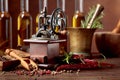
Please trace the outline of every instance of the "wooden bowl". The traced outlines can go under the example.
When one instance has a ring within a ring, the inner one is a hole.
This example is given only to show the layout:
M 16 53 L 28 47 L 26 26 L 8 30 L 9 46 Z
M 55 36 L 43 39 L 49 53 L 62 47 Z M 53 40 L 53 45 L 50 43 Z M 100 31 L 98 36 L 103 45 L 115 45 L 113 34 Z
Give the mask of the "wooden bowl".
M 119 57 L 120 55 L 120 34 L 119 33 L 105 32 L 96 32 L 95 35 L 95 40 L 98 51 L 107 57 Z

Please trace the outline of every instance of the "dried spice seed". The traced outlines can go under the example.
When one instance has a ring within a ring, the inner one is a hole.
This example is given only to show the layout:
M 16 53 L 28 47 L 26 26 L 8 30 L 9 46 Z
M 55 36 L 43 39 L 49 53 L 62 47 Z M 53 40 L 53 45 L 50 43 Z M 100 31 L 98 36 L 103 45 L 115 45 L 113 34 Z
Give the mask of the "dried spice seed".
M 80 72 L 80 69 L 78 69 L 77 72 Z
M 74 70 L 70 70 L 70 73 L 74 72 L 72 71 Z
M 56 75 L 58 73 L 56 71 L 52 71 L 51 73 L 52 75 Z
M 51 72 L 52 71 L 48 70 L 47 69 L 46 74 L 51 74 Z
M 68 70 L 65 72 L 70 73 L 70 71 Z

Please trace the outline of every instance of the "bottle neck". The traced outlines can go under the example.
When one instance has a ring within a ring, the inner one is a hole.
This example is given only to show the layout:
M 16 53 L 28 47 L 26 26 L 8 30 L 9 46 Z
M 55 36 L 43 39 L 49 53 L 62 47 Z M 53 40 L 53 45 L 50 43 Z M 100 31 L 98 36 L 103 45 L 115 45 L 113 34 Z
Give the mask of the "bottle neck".
M 57 0 L 57 8 L 61 8 L 63 11 L 64 13 L 65 11 L 65 0 Z
M 46 7 L 47 10 L 47 0 L 39 0 L 39 13 L 43 12 Z
M 78 11 L 82 13 L 83 13 L 83 0 L 75 0 L 75 12 Z
M 42 1 L 44 0 L 39 0 L 39 12 L 40 14 L 43 8 L 43 2 Z
M 0 6 L 1 10 L 0 8 L 1 12 L 8 12 L 8 0 L 0 0 Z
M 21 11 L 24 11 L 29 12 L 29 0 L 19 0 L 21 1 L 20 6 L 21 4 Z

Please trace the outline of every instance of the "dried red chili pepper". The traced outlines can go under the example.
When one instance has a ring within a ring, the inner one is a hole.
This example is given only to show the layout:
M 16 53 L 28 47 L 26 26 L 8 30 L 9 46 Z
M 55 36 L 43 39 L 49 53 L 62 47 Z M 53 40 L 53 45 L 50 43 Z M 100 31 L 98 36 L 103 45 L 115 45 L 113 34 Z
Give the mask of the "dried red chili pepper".
M 85 69 L 96 69 L 104 67 L 113 67 L 113 64 L 106 63 L 104 62 L 99 62 L 95 60 L 88 59 L 84 59 L 85 64 L 81 63 L 77 64 L 64 64 L 57 67 L 56 71 L 67 70 L 72 70 Z

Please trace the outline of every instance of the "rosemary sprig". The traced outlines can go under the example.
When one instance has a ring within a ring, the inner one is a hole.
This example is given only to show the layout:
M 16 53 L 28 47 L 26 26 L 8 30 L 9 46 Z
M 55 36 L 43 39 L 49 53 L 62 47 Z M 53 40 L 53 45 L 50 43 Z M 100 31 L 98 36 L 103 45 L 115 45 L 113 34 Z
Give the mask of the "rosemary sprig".
M 101 19 L 103 18 L 103 14 L 102 12 L 100 16 L 99 16 L 94 20 L 92 25 L 91 28 L 103 28 L 103 23 L 102 25 Z
M 85 20 L 82 20 L 81 23 L 82 28 L 88 28 L 89 23 L 93 16 L 96 10 L 96 6 L 94 4 L 94 7 L 93 5 L 91 9 L 90 7 L 90 10 L 87 15 L 86 17 L 85 15 Z M 100 14 L 96 16 L 91 25 L 90 28 L 102 28 L 103 26 L 102 21 L 101 23 L 101 19 L 102 19 L 104 14 L 103 13 L 102 11 Z
M 62 60 L 68 64 L 70 64 L 70 60 L 72 56 L 72 54 L 70 53 L 66 53 L 64 54 L 65 58 Z
M 93 14 L 95 10 L 95 6 L 94 5 L 91 9 L 90 7 L 90 13 L 89 11 L 86 17 L 85 15 L 85 20 L 83 21 L 82 19 L 81 23 L 82 21 L 82 27 L 85 28 L 86 28 Z
M 68 64 L 74 64 L 80 62 L 84 64 L 85 64 L 84 59 L 83 61 L 83 56 L 81 55 L 76 55 L 71 52 L 70 53 L 66 53 L 65 52 L 63 61 Z

